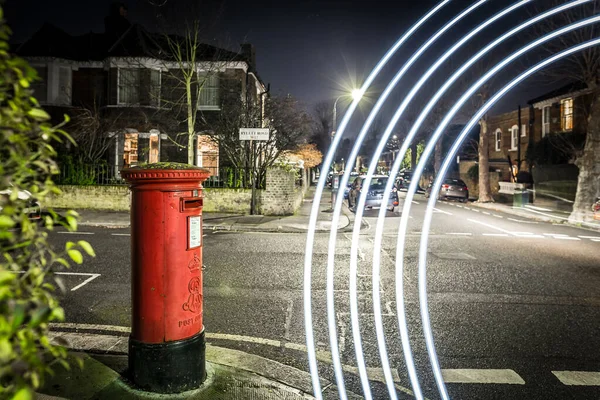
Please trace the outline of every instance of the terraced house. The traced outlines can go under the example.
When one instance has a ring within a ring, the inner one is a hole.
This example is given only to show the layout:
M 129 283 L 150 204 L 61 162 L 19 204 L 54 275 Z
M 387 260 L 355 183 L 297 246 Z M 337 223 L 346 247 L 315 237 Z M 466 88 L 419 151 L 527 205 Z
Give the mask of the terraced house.
M 80 142 L 77 150 L 66 147 L 65 152 L 76 152 L 85 163 L 105 163 L 114 177 L 123 168 L 143 162 L 172 161 L 187 162 L 187 114 L 186 89 L 182 83 L 183 73 L 180 63 L 172 55 L 172 45 L 182 38 L 176 36 L 151 33 L 139 25 L 128 23 L 125 10 L 123 6 L 113 9 L 105 21 L 105 32 L 75 36 L 47 23 L 28 40 L 16 48 L 16 52 L 30 62 L 41 78 L 34 86 L 35 96 L 57 123 L 67 114 L 72 118 L 66 129 Z M 244 43 L 238 53 L 206 44 L 197 46 L 194 63 L 201 87 L 198 97 L 191 99 L 197 113 L 194 141 L 194 163 L 199 166 L 211 168 L 215 174 L 224 160 L 215 142 L 207 134 L 220 113 L 232 103 L 243 101 L 262 102 L 265 88 L 256 71 L 254 47 Z

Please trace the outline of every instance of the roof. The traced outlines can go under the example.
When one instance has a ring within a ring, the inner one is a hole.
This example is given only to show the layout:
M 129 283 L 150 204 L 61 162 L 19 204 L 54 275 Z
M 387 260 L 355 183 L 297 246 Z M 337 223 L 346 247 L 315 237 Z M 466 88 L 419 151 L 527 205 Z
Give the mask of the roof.
M 547 100 L 566 95 L 571 93 L 583 91 L 588 89 L 587 85 L 584 82 L 578 81 L 572 82 L 564 86 L 549 92 L 543 95 L 528 101 L 528 104 L 531 105 Z
M 71 35 L 59 28 L 46 22 L 32 37 L 16 49 L 17 54 L 26 57 L 46 57 L 61 58 L 76 61 L 101 61 L 111 57 L 140 57 L 160 59 L 167 61 L 172 58 L 169 54 L 169 42 L 164 35 L 149 32 L 139 24 L 130 25 L 123 34 L 116 38 L 107 34 L 89 33 L 77 36 Z M 197 52 L 200 61 L 249 61 L 241 54 L 206 44 L 200 44 Z M 169 39 L 174 42 L 182 42 L 183 38 L 170 34 Z

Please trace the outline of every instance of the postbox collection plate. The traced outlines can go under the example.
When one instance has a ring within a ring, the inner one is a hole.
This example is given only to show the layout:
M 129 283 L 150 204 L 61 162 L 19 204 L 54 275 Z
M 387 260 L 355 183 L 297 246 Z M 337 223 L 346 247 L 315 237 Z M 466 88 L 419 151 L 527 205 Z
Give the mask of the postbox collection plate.
M 200 247 L 202 244 L 202 225 L 201 216 L 188 216 L 188 250 Z

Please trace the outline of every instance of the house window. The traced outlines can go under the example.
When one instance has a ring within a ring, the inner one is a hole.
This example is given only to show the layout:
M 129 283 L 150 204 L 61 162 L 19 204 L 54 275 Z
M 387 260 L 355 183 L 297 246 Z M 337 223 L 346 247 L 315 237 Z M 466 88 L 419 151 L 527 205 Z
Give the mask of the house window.
M 118 69 L 118 104 L 140 104 L 140 69 Z
M 569 131 L 573 129 L 573 99 L 571 98 L 561 100 L 561 129 L 564 131 Z
M 128 168 L 134 166 L 138 163 L 138 133 L 127 133 L 124 135 L 123 168 Z
M 550 133 L 550 113 L 551 107 L 549 106 L 545 106 L 542 110 L 542 137 L 544 137 L 548 134 Z
M 46 103 L 48 99 L 48 70 L 46 66 L 36 66 L 35 69 L 39 78 L 32 82 L 30 87 L 33 91 L 33 96 L 41 103 Z
M 53 104 L 66 105 L 71 105 L 72 81 L 72 71 L 70 67 L 59 67 L 58 82 L 58 91 L 55 98 L 53 100 Z
M 500 151 L 501 149 L 501 139 L 502 133 L 501 129 L 497 129 L 495 133 L 495 151 Z
M 159 136 L 154 134 L 152 134 L 149 139 L 149 156 L 148 163 L 157 163 L 159 160 Z
M 519 126 L 515 125 L 511 128 L 510 133 L 511 131 L 511 146 L 510 150 L 517 150 L 518 147 L 519 137 L 518 127 Z
M 220 109 L 219 82 L 219 77 L 217 73 L 211 72 L 202 72 L 198 74 L 199 80 L 199 84 L 202 86 L 200 90 L 198 102 L 198 107 L 201 109 L 211 110 L 210 109 L 216 110 Z
M 150 72 L 150 105 L 156 107 L 160 106 L 161 86 L 161 71 L 159 70 L 151 69 Z
M 521 129 L 521 137 L 526 137 L 526 125 L 524 124 L 522 124 Z

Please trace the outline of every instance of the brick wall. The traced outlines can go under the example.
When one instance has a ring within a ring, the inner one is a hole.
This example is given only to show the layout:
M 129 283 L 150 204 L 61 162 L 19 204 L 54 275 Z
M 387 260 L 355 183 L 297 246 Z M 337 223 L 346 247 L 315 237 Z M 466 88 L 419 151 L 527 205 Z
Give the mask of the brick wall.
M 243 214 L 250 214 L 251 194 L 251 189 L 224 189 L 206 188 L 203 190 L 204 198 L 203 212 L 217 212 Z M 260 198 L 260 190 L 257 196 L 257 198 Z
M 470 179 L 468 172 L 471 167 L 477 164 L 475 161 L 461 161 L 459 167 L 459 174 L 460 178 L 465 182 L 468 188 L 470 197 L 478 197 L 479 193 L 479 184 L 478 179 L 474 180 Z M 490 178 L 490 184 L 491 192 L 494 196 L 498 194 L 499 188 L 500 174 L 497 172 L 489 172 Z
M 488 124 L 488 131 L 490 136 L 489 145 L 489 156 L 491 160 L 495 159 L 506 160 L 508 154 L 514 162 L 516 161 L 518 152 L 516 149 L 511 149 L 511 132 L 510 130 L 513 126 L 518 125 L 518 111 L 516 110 L 511 112 L 489 117 Z M 521 115 L 522 135 L 518 138 L 521 146 L 521 159 L 524 160 L 526 155 L 529 142 L 529 135 L 531 134 L 529 126 L 529 109 L 525 107 L 521 111 Z M 496 131 L 501 130 L 501 141 L 499 150 L 496 150 Z M 521 167 L 525 167 L 524 162 Z
M 49 198 L 46 204 L 42 204 L 43 208 L 57 208 L 84 209 L 125 211 L 130 209 L 130 193 L 128 187 L 123 185 L 108 186 L 83 186 L 61 185 L 60 188 L 63 194 Z
M 295 172 L 289 171 L 279 168 L 271 168 L 267 170 L 266 181 L 266 189 L 262 191 L 260 198 L 260 206 L 262 215 L 292 215 L 301 205 L 303 197 L 303 192 L 301 188 L 296 188 L 295 183 Z

